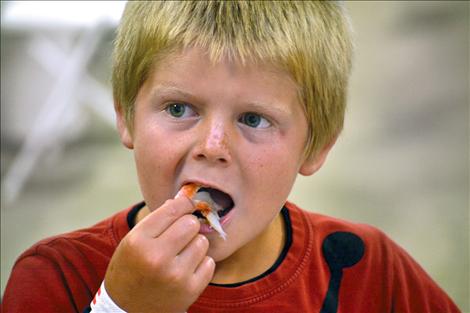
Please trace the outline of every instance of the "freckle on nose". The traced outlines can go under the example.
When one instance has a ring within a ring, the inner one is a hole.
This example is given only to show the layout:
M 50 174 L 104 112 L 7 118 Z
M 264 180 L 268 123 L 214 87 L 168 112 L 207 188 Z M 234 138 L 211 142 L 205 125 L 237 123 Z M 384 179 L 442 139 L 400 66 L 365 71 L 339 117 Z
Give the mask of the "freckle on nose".
M 225 149 L 228 147 L 227 136 L 227 135 L 224 131 L 223 137 L 221 142 L 221 146 Z
M 227 139 L 227 135 L 225 132 L 221 133 L 219 132 L 212 135 L 209 141 L 211 144 L 216 145 L 221 147 L 226 148 L 228 144 Z

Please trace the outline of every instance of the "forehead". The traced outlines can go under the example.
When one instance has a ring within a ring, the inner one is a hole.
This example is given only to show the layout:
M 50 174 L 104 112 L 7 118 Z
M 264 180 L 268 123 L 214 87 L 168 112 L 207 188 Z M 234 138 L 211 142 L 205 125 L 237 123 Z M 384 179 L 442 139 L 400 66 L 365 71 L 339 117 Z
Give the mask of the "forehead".
M 267 62 L 242 62 L 237 59 L 225 57 L 215 61 L 210 58 L 207 52 L 199 48 L 190 48 L 174 53 L 170 53 L 154 64 L 146 84 L 161 90 L 165 89 L 186 93 L 202 95 L 206 93 L 221 99 L 231 96 L 240 99 L 250 98 L 250 100 L 261 99 L 289 104 L 298 103 L 299 94 L 297 85 L 287 72 Z

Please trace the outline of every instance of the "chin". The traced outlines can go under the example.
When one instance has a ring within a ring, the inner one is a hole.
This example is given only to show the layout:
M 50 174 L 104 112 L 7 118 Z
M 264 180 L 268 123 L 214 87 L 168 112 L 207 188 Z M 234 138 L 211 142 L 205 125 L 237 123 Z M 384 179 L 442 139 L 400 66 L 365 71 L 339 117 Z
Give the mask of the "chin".
M 226 241 L 222 240 L 210 241 L 210 244 L 209 249 L 207 255 L 214 259 L 215 262 L 219 262 L 223 261 L 228 258 L 238 250 L 238 248 L 234 247 L 230 244 L 230 240 L 228 237 Z

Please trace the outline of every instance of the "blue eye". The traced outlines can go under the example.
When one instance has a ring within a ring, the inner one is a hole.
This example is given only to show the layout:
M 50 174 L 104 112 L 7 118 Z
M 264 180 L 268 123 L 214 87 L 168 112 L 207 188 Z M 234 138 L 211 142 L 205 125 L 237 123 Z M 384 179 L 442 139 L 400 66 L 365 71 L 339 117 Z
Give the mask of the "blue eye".
M 240 122 L 250 127 L 255 128 L 266 128 L 270 126 L 271 124 L 267 119 L 256 113 L 250 112 L 246 113 L 245 113 L 240 117 L 239 122 Z
M 194 111 L 189 106 L 189 105 L 181 103 L 170 103 L 165 109 L 165 111 L 173 117 L 175 118 L 179 118 L 192 116 L 194 115 Z

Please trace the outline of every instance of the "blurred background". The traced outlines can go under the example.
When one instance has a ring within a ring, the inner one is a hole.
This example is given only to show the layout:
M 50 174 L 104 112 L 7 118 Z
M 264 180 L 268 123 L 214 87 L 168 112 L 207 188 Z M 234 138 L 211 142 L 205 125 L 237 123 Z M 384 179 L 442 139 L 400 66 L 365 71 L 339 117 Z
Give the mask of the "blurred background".
M 350 89 L 350 98 L 345 129 L 324 168 L 311 178 L 299 177 L 290 199 L 302 207 L 321 213 L 377 226 L 407 250 L 457 303 L 463 312 L 470 312 L 469 297 L 469 141 L 469 3 L 464 1 L 372 2 L 346 2 L 354 25 L 357 49 Z M 90 225 L 142 199 L 138 188 L 132 153 L 121 146 L 115 129 L 110 84 L 112 39 L 125 2 L 98 1 L 88 2 L 19 2 L 1 1 L 1 290 L 2 294 L 14 261 L 21 252 L 42 238 Z

